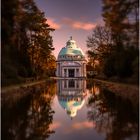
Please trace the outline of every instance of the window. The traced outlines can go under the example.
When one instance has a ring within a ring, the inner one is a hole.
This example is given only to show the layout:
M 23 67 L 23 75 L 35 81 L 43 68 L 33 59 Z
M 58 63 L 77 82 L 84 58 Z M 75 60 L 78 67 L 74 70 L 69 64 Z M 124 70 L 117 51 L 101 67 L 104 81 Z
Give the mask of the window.
M 69 86 L 69 88 L 74 88 L 75 86 L 75 81 L 73 80 L 69 80 L 68 84 Z

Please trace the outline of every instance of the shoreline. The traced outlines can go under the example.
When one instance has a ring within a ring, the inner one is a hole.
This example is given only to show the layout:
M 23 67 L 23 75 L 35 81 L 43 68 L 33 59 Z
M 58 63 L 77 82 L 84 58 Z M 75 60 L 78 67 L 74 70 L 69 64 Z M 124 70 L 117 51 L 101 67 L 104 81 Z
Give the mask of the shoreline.
M 9 90 L 17 89 L 21 87 L 24 87 L 36 85 L 44 82 L 48 80 L 67 80 L 71 79 L 76 80 L 83 80 L 81 79 L 89 80 L 101 83 L 104 85 L 105 85 L 109 84 L 107 85 L 114 84 L 120 86 L 128 87 L 129 85 L 129 88 L 139 89 L 139 85 L 135 84 L 123 83 L 118 81 L 117 83 L 117 81 L 113 82 L 115 81 L 105 80 L 93 78 L 92 79 L 90 78 L 80 77 L 82 78 L 75 77 L 77 78 L 73 77 L 75 78 L 71 77 L 73 78 L 65 77 L 67 78 L 57 77 L 51 77 L 48 79 L 37 80 L 33 81 L 25 82 L 19 84 L 15 84 L 7 86 L 5 86 L 1 87 L 1 91 L 2 93 Z
M 7 92 L 11 90 L 16 90 L 22 88 L 29 87 L 27 86 L 32 86 L 42 83 L 43 83 L 47 80 L 40 80 L 36 81 L 27 83 L 26 82 L 19 84 L 11 85 L 3 87 L 1 87 L 1 93 Z
M 83 79 L 88 80 L 92 82 L 94 82 L 101 85 L 103 88 L 108 90 L 115 94 L 116 96 L 120 96 L 125 99 L 128 99 L 136 105 L 139 104 L 139 86 L 135 85 L 128 84 L 122 83 L 113 82 L 104 80 L 96 79 L 79 78 L 68 78 L 71 79 L 75 79 L 73 80 L 79 79 L 79 80 Z M 65 78 L 60 78 L 50 77 L 49 79 L 45 79 L 36 81 L 34 81 L 27 83 L 18 84 L 5 87 L 2 87 L 1 90 L 1 95 L 2 99 L 7 96 L 9 97 L 13 96 L 13 94 L 17 97 L 19 98 L 20 97 L 25 95 L 27 94 L 18 94 L 21 90 L 21 92 L 27 88 L 27 89 L 32 88 L 32 86 L 38 85 L 44 83 L 48 80 L 52 80 L 51 81 L 60 79 L 60 80 Z M 10 93 L 12 92 L 14 93 L 12 94 L 7 94 Z
M 123 83 L 119 83 L 115 82 L 107 81 L 95 79 L 92 81 L 94 81 L 100 84 L 106 89 L 114 93 L 115 95 L 120 96 L 125 99 L 127 99 L 131 101 L 136 104 L 139 104 L 139 86 L 137 85 L 127 84 Z

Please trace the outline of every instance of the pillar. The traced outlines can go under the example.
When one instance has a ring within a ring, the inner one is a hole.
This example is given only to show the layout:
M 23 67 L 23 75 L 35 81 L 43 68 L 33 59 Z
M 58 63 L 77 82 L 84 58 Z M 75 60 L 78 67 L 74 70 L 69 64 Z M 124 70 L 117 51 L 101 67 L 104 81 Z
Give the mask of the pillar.
M 66 77 L 68 77 L 68 69 L 67 67 L 67 72 Z

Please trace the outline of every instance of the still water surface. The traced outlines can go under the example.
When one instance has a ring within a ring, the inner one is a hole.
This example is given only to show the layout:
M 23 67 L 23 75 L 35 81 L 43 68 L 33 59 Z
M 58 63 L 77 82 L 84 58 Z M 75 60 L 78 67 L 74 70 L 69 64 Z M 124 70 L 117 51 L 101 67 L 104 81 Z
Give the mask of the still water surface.
M 1 119 L 2 136 L 2 140 L 94 140 L 138 140 L 138 106 L 134 104 L 130 101 L 119 96 L 111 92 L 107 89 L 102 87 L 103 86 L 93 81 L 79 80 L 58 80 L 56 81 L 51 81 L 37 85 L 32 87 L 22 88 L 17 91 L 10 91 L 4 98 L 2 95 L 2 103 L 1 108 L 2 112 Z M 11 95 L 10 97 L 7 95 Z

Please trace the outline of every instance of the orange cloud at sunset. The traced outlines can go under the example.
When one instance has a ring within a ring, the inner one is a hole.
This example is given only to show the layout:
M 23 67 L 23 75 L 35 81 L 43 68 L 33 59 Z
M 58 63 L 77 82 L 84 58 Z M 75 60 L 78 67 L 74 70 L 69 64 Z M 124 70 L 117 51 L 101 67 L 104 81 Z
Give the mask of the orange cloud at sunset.
M 63 18 L 64 25 L 65 24 L 66 24 L 70 26 L 75 29 L 89 30 L 94 29 L 96 27 L 96 23 L 86 22 L 76 21 L 72 19 L 68 18 Z
M 54 122 L 54 123 L 50 125 L 50 129 L 53 130 L 61 126 L 61 123 L 59 122 Z
M 66 129 L 65 129 L 64 133 L 67 134 L 75 132 L 77 129 L 77 131 L 82 130 L 94 128 L 96 127 L 96 122 L 92 122 L 84 121 L 82 122 L 77 122 L 71 125 L 71 127 L 69 127 Z
M 90 23 L 86 23 L 78 22 L 74 22 L 73 24 L 73 28 L 86 30 L 90 30 L 96 27 L 96 24 Z
M 52 18 L 47 18 L 47 22 L 50 26 L 52 28 L 56 29 L 60 29 L 61 28 L 60 24 L 56 23 L 54 19 Z
M 85 122 L 81 122 L 77 123 L 79 122 L 75 123 L 74 123 L 72 127 L 77 130 L 81 129 L 90 128 L 94 128 L 95 126 L 96 125 L 92 122 L 84 121 Z

